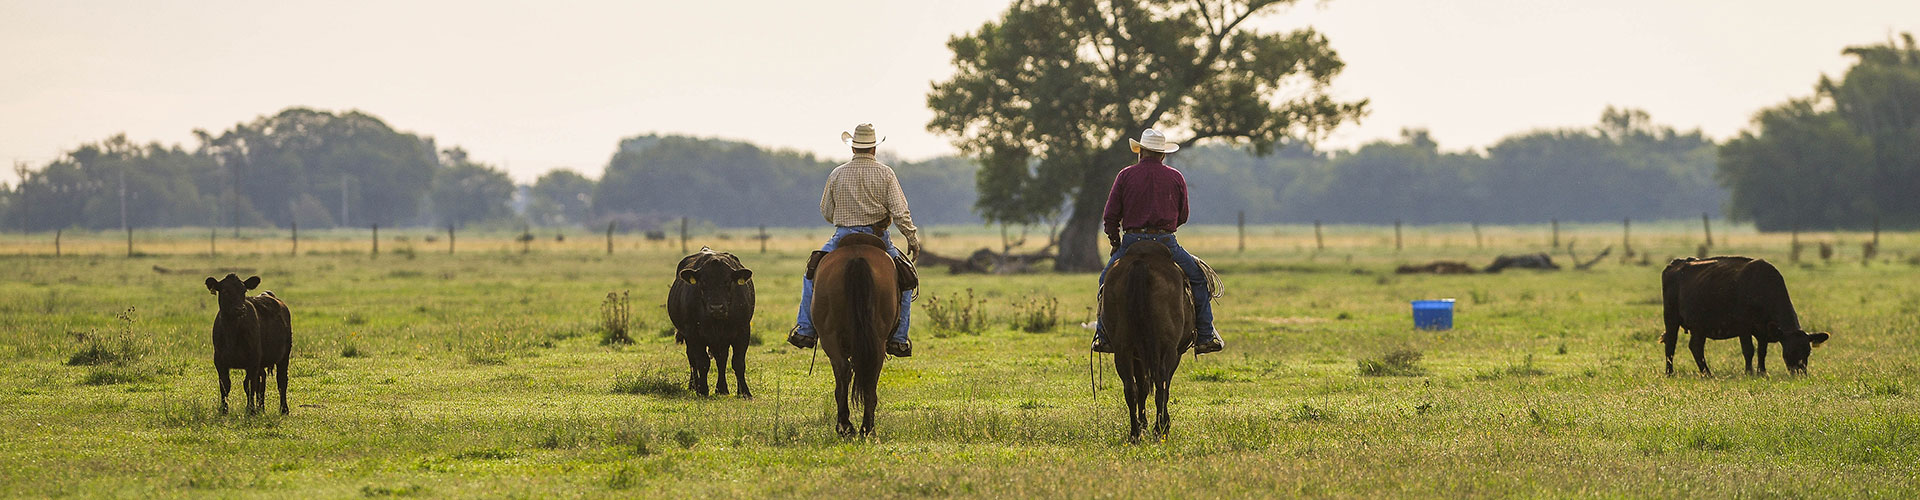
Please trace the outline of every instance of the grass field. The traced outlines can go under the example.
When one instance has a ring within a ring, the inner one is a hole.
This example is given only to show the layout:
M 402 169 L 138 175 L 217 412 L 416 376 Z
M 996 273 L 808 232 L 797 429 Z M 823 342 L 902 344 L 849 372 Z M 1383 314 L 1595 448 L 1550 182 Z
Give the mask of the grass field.
M 1228 351 L 1185 361 L 1173 383 L 1173 434 L 1163 442 L 1128 445 L 1120 391 L 1109 363 L 1091 367 L 1086 348 L 1094 275 L 953 276 L 928 268 L 915 312 L 916 357 L 890 360 L 881 381 L 877 437 L 846 441 L 833 433 L 830 370 L 781 341 L 792 320 L 803 259 L 825 231 L 777 230 L 763 255 L 751 229 L 700 233 L 691 243 L 736 252 L 755 270 L 760 306 L 748 374 L 756 399 L 686 396 L 684 349 L 673 344 L 662 305 L 680 244 L 622 237 L 608 256 L 602 235 L 576 231 L 562 243 L 546 231 L 525 252 L 505 234 L 460 235 L 452 256 L 438 233 L 385 231 L 376 257 L 363 231 L 303 233 L 300 256 L 290 256 L 285 232 L 219 233 L 210 258 L 206 230 L 137 232 L 134 259 L 117 232 L 63 235 L 62 257 L 52 257 L 51 234 L 0 236 L 0 435 L 0 497 L 704 497 L 849 495 L 895 497 L 1716 497 L 1920 497 L 1920 234 L 1885 234 L 1878 258 L 1861 263 L 1861 234 L 1801 234 L 1800 241 L 1839 243 L 1831 263 L 1811 249 L 1790 264 L 1789 236 L 1715 227 L 1721 252 L 1779 261 L 1806 325 L 1835 337 L 1813 353 L 1808 376 L 1787 376 L 1775 348 L 1770 377 L 1744 375 L 1736 341 L 1708 345 L 1717 378 L 1696 377 L 1683 346 L 1678 377 L 1662 376 L 1658 269 L 1668 258 L 1696 252 L 1697 225 L 1635 225 L 1632 243 L 1647 258 L 1622 259 L 1618 225 L 1564 226 L 1582 257 L 1614 244 L 1614 255 L 1591 270 L 1418 277 L 1391 274 L 1394 265 L 1452 258 L 1482 266 L 1498 253 L 1549 250 L 1546 226 L 1485 228 L 1480 249 L 1466 226 L 1409 227 L 1397 252 L 1391 227 L 1329 226 L 1326 250 L 1316 250 L 1311 226 L 1252 227 L 1243 253 L 1231 227 L 1183 230 L 1183 243 L 1226 275 L 1228 295 L 1215 306 Z M 233 268 L 256 274 L 295 311 L 289 416 L 220 415 L 208 340 L 214 304 L 201 279 Z M 1408 299 L 1458 298 L 1454 331 L 1411 330 Z M 946 255 L 999 244 L 998 233 L 975 228 L 928 229 L 930 248 Z M 603 344 L 602 302 L 630 291 L 633 344 Z

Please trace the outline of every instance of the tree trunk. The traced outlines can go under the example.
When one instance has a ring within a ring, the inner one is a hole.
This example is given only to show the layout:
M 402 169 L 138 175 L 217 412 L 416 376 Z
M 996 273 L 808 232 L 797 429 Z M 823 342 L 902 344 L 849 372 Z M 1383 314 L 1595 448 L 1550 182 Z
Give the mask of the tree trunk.
M 1119 148 L 1096 155 L 1099 166 L 1089 170 L 1074 196 L 1071 211 L 1058 237 L 1059 253 L 1055 260 L 1055 272 L 1100 272 L 1105 265 L 1107 256 L 1102 250 L 1105 238 L 1102 218 L 1108 193 L 1119 170 L 1133 163 L 1138 157 L 1128 149 Z

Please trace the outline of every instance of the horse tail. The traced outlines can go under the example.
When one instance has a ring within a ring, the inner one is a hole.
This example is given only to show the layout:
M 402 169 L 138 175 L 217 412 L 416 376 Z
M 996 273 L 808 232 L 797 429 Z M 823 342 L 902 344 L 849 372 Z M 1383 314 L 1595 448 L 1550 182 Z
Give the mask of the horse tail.
M 1137 258 L 1129 262 L 1126 274 L 1126 320 L 1133 335 L 1127 342 L 1132 345 L 1130 352 L 1139 368 L 1136 377 L 1150 377 L 1149 384 L 1142 388 L 1143 393 L 1150 393 L 1163 376 L 1162 349 L 1157 333 L 1146 329 L 1156 320 L 1151 313 L 1154 293 L 1150 268 L 1145 259 Z
M 867 353 L 878 351 L 877 335 L 874 314 L 875 308 L 873 302 L 875 284 L 871 268 L 864 257 L 854 257 L 847 262 L 847 268 L 844 274 L 843 288 L 849 301 L 852 332 L 849 341 L 850 352 L 855 353 L 853 359 L 857 372 L 864 364 L 862 360 L 872 359 Z

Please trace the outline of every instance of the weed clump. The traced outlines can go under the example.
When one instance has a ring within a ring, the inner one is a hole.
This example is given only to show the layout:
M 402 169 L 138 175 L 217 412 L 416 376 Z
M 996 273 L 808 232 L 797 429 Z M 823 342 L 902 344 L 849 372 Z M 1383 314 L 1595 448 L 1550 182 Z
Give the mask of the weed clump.
M 425 487 L 415 484 L 408 484 L 410 485 L 397 487 L 366 485 L 361 488 L 361 493 L 363 497 L 371 498 L 388 496 L 399 497 L 409 497 L 418 496 L 425 492 Z
M 953 296 L 944 300 L 936 294 L 930 294 L 923 308 L 935 331 L 935 337 L 946 338 L 957 334 L 976 335 L 983 331 L 987 320 L 984 306 L 985 300 L 976 298 L 969 287 L 964 298 Z
M 144 357 L 148 349 L 142 339 L 134 334 L 132 328 L 136 320 L 134 316 L 136 309 L 132 306 L 115 315 L 120 322 L 120 328 L 113 332 L 90 331 L 85 333 L 72 333 L 81 344 L 80 349 L 71 355 L 66 365 L 70 366 L 131 365 Z
M 688 389 L 684 384 L 665 372 L 656 371 L 647 373 L 623 376 L 617 377 L 611 391 L 616 394 L 643 395 L 651 395 L 663 397 L 682 397 L 688 395 Z
M 1387 353 L 1379 359 L 1368 358 L 1357 360 L 1359 375 L 1366 376 L 1421 376 L 1426 374 L 1427 370 L 1419 364 L 1423 356 L 1420 351 L 1409 349 L 1397 349 Z
M 601 328 L 602 334 L 601 345 L 621 345 L 632 344 L 633 340 L 629 334 L 630 322 L 630 308 L 628 292 L 623 291 L 618 293 L 609 292 L 601 307 Z
M 1059 311 L 1059 300 L 1055 298 L 1048 298 L 1044 300 L 1030 299 L 1023 304 L 1015 304 L 1016 311 L 1012 326 L 1028 333 L 1043 333 L 1053 331 L 1060 324 Z
M 1326 410 L 1314 407 L 1309 404 L 1303 404 L 1298 408 L 1289 416 L 1289 421 L 1297 423 L 1303 422 L 1328 420 L 1331 416 Z

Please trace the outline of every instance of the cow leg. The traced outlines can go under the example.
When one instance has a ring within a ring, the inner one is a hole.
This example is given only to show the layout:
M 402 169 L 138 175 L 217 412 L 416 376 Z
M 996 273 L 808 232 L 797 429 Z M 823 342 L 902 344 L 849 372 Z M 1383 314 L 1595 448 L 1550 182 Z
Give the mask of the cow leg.
M 231 383 L 229 370 L 222 368 L 216 368 L 219 383 L 220 403 L 220 413 L 225 414 L 229 413 L 229 408 L 227 400 L 230 392 Z
M 835 374 L 835 399 L 837 406 L 837 431 L 843 437 L 849 437 L 854 434 L 855 429 L 850 419 L 849 400 L 849 391 L 852 379 L 852 370 L 848 362 L 836 360 L 833 367 Z
M 1708 376 L 1712 375 L 1704 356 L 1704 348 L 1707 337 L 1697 333 L 1691 335 L 1689 346 L 1697 365 L 1700 374 Z
M 289 409 L 287 401 L 288 368 L 289 360 L 284 358 L 277 365 L 276 374 L 280 399 L 280 413 L 284 415 L 289 413 Z
M 1756 350 L 1757 362 L 1757 367 L 1758 373 L 1764 375 L 1766 371 L 1765 365 L 1767 356 L 1768 344 L 1766 341 L 1762 340 L 1757 342 Z
M 705 349 L 692 339 L 688 339 L 686 346 L 686 354 L 690 366 L 689 389 L 699 395 L 704 396 L 708 395 L 708 386 L 706 381 L 709 364 L 709 359 Z
M 1679 328 L 1679 324 L 1670 320 L 1667 323 L 1666 330 L 1661 339 L 1664 346 L 1666 365 L 1666 374 L 1670 377 L 1673 373 L 1673 359 L 1677 345 L 1677 335 Z
M 721 396 L 731 394 L 728 388 L 727 377 L 728 354 L 729 344 L 714 344 L 707 349 L 715 365 L 713 373 L 715 386 L 714 395 Z
M 745 342 L 739 342 L 734 347 L 732 357 L 733 368 L 736 384 L 738 389 L 737 394 L 740 398 L 746 398 L 750 399 L 752 396 L 749 390 L 745 377 L 745 359 L 748 346 Z M 724 373 L 720 376 L 724 377 Z
M 1755 348 L 1752 336 L 1742 335 L 1740 339 L 1743 354 L 1746 364 L 1746 371 L 1749 375 L 1754 373 L 1754 363 Z

